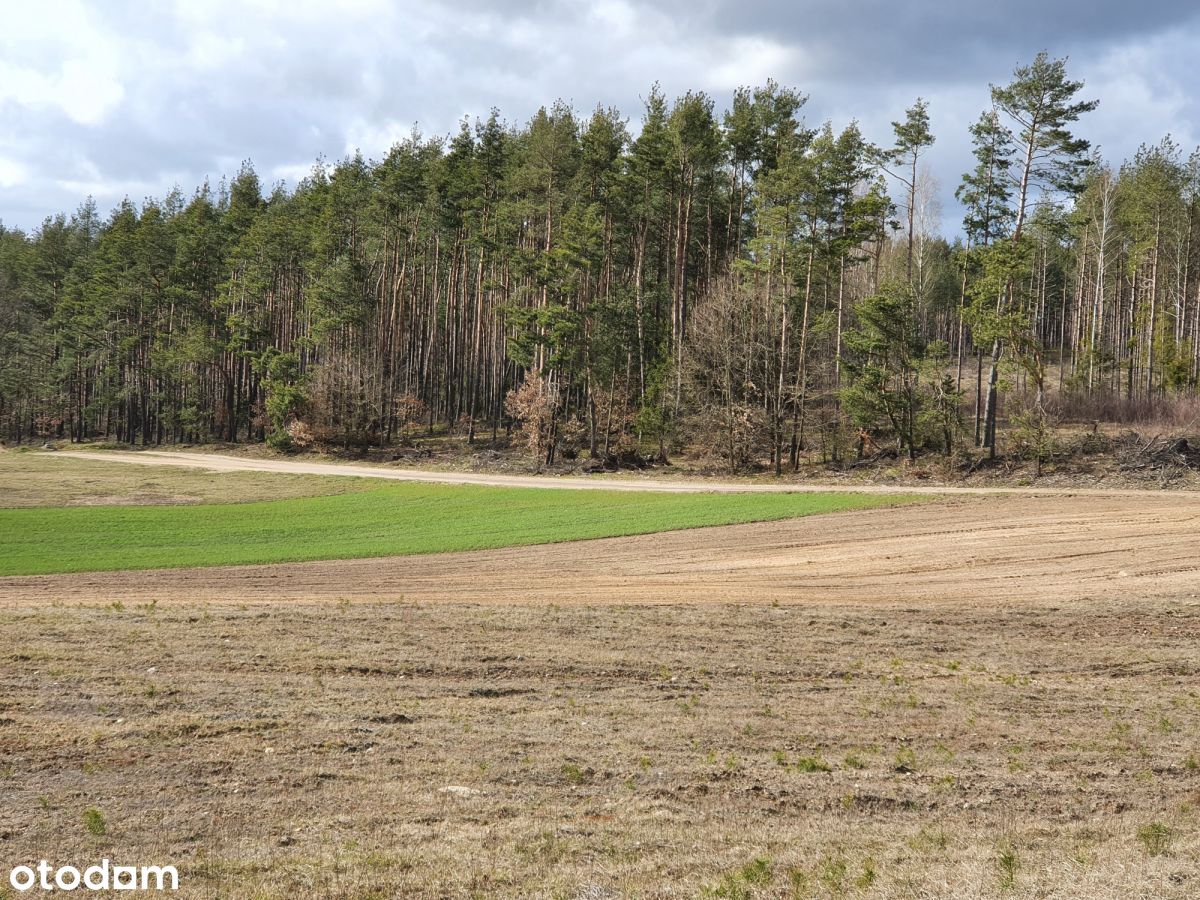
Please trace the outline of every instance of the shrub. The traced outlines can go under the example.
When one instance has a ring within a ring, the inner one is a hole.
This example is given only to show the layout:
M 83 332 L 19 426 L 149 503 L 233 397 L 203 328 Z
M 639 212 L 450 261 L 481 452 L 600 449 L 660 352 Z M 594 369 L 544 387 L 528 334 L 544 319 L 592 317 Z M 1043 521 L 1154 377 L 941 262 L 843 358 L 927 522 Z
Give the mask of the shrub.
M 798 758 L 794 767 L 798 772 L 805 773 L 827 772 L 831 771 L 831 767 L 819 756 L 804 756 Z
M 900 748 L 895 755 L 893 768 L 896 772 L 904 774 L 914 772 L 917 766 L 917 761 L 915 752 L 910 748 L 905 746 Z
M 564 763 L 560 770 L 563 777 L 568 783 L 575 785 L 582 784 L 586 779 L 586 773 L 581 767 L 573 763 Z
M 305 449 L 312 445 L 315 440 L 315 436 L 312 430 L 306 422 L 297 419 L 292 421 L 288 426 L 286 430 L 292 446 L 298 449 Z
M 1154 857 L 1165 855 L 1169 852 L 1174 836 L 1174 831 L 1164 823 L 1156 821 L 1138 828 L 1137 839 L 1143 846 L 1149 856 Z
M 107 831 L 107 827 L 105 819 L 100 810 L 95 807 L 90 807 L 83 812 L 82 819 L 85 828 L 89 834 L 97 837 L 104 836 Z
M 999 883 L 1002 890 L 1010 890 L 1015 886 L 1016 876 L 1019 866 L 1019 858 L 1014 848 L 1007 846 L 1001 849 L 997 857 L 997 867 L 999 871 Z
M 507 394 L 505 401 L 505 412 L 520 424 L 524 432 L 527 445 L 532 456 L 552 461 L 556 415 L 558 406 L 556 389 L 543 378 L 539 372 L 535 371 L 528 374 L 520 386 Z

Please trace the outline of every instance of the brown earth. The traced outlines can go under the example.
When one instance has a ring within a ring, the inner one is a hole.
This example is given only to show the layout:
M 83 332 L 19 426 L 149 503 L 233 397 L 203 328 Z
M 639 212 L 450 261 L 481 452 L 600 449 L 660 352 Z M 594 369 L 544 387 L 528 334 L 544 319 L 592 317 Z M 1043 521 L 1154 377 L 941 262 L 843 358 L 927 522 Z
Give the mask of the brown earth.
M 0 606 L 0 869 L 41 859 L 80 866 L 99 860 L 179 866 L 184 898 L 611 897 L 1192 898 L 1200 891 L 1200 603 L 1193 599 L 888 601 L 788 604 L 716 602 L 598 605 L 564 592 L 562 605 L 392 601 L 211 604 L 181 596 L 166 604 L 81 604 L 65 590 Z
M 98 859 L 179 866 L 182 897 L 526 897 L 595 900 L 621 897 L 1190 898 L 1200 891 L 1200 496 L 1175 493 L 1121 494 L 950 496 L 925 504 L 768 523 L 474 553 L 319 563 L 0 579 L 0 897 L 6 897 L 7 867 L 44 858 L 81 867 Z

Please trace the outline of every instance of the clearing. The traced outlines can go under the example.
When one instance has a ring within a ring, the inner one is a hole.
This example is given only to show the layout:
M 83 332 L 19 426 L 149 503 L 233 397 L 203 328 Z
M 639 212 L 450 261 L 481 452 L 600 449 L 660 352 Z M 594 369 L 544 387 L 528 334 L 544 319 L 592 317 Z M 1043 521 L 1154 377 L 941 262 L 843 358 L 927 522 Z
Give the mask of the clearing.
M 183 897 L 869 897 L 1194 897 L 1200 888 L 1200 566 L 1195 553 L 1200 497 L 1179 493 L 1127 496 L 959 496 L 932 503 L 630 537 L 410 557 L 0 578 L 0 850 L 11 865 L 43 858 L 78 865 L 101 857 L 178 865 Z M 166 492 L 184 469 L 156 469 Z

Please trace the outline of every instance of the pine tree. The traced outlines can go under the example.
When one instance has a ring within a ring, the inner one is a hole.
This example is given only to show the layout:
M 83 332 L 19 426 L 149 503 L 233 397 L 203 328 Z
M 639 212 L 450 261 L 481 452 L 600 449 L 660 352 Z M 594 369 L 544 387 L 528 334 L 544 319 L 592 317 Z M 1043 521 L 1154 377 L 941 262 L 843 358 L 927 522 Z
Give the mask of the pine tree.
M 1011 205 L 1012 195 L 1010 171 L 1014 151 L 1011 132 L 1000 122 L 998 113 L 993 109 L 984 112 L 970 130 L 972 137 L 973 153 L 977 161 L 975 169 L 963 175 L 960 185 L 954 195 L 965 206 L 964 231 L 973 246 L 987 246 L 995 239 L 1006 234 L 1015 216 Z
M 1012 83 L 991 89 L 994 108 L 1012 123 L 1009 129 L 1015 139 L 1014 182 L 1016 191 L 1011 242 L 1018 247 L 1015 252 L 993 257 L 993 271 L 1005 274 L 1005 283 L 999 288 L 994 311 L 991 306 L 993 298 L 986 289 L 977 293 L 976 318 L 982 330 L 993 333 L 992 354 L 985 410 L 984 438 L 990 457 L 995 455 L 998 371 L 1003 344 L 1000 336 L 1007 331 L 1012 336 L 1019 334 L 1015 324 L 1022 308 L 1014 294 L 1025 273 L 1019 266 L 1032 255 L 1020 245 L 1029 210 L 1031 190 L 1040 189 L 1070 193 L 1080 190 L 1080 179 L 1089 162 L 1087 141 L 1074 136 L 1067 127 L 1098 105 L 1098 101 L 1081 101 L 1074 99 L 1084 83 L 1067 79 L 1065 60 L 1051 60 L 1045 51 L 1039 53 L 1032 64 L 1015 68 Z M 1037 346 L 1035 341 L 1027 341 L 1023 332 L 1011 343 L 1014 351 Z M 1041 389 L 1036 407 L 1041 410 Z
M 892 123 L 897 142 L 887 155 L 887 160 L 898 167 L 895 177 L 899 180 L 906 192 L 905 210 L 907 223 L 906 277 L 911 284 L 913 277 L 913 268 L 915 233 L 915 216 L 918 188 L 918 168 L 920 157 L 936 140 L 930 128 L 927 101 L 919 97 L 906 111 L 905 121 Z

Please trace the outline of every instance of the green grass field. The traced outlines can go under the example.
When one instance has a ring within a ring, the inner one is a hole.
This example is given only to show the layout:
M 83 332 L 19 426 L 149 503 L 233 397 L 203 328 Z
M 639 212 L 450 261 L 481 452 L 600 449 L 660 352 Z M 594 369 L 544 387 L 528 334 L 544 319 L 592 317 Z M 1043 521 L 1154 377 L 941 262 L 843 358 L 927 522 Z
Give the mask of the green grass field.
M 586 491 L 416 484 L 398 484 L 355 493 L 254 502 L 167 506 L 106 506 L 0 509 L 0 576 L 354 558 L 468 550 L 649 533 L 697 527 L 779 519 L 913 501 L 914 497 L 835 493 L 757 494 L 689 494 Z

